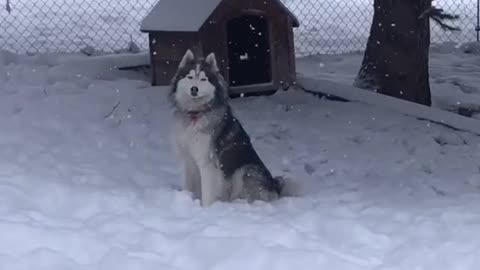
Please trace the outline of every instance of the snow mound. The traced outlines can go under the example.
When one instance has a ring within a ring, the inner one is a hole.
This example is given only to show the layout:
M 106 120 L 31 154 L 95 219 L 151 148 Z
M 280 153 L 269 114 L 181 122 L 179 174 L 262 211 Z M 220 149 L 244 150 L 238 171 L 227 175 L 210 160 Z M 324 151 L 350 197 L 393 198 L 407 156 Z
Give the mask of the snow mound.
M 467 42 L 469 43 L 465 43 L 460 46 L 460 50 L 465 53 L 467 54 L 471 54 L 480 55 L 480 42 Z
M 231 100 L 235 113 L 251 136 L 252 142 L 273 174 L 291 178 L 302 185 L 302 196 L 286 198 L 270 203 L 217 203 L 205 209 L 186 192 L 180 190 L 181 166 L 173 154 L 170 138 L 171 115 L 166 99 L 167 87 L 150 87 L 149 78 L 142 74 L 119 70 L 113 67 L 142 60 L 130 55 L 92 57 L 73 55 L 18 56 L 2 53 L 0 69 L 0 269 L 11 270 L 135 270 L 200 270 L 331 269 L 354 270 L 474 270 L 480 267 L 480 217 L 479 213 L 480 189 L 480 138 L 469 133 L 456 131 L 377 107 L 353 102 L 344 103 L 321 100 L 299 91 L 279 92 L 272 96 Z

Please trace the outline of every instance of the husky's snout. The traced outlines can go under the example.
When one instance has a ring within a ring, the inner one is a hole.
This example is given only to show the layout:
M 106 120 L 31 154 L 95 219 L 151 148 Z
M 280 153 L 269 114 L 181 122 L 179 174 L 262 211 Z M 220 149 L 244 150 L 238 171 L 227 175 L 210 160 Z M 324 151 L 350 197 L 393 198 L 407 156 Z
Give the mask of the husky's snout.
M 195 97 L 198 96 L 199 89 L 197 88 L 199 87 L 193 86 L 192 86 L 190 90 L 191 94 L 191 96 Z

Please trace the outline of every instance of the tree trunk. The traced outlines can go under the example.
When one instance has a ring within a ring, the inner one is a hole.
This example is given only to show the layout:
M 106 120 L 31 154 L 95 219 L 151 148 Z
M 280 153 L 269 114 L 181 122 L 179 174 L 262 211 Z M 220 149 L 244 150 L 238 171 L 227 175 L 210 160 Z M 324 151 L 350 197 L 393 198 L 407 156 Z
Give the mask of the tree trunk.
M 370 89 L 383 94 L 430 106 L 431 100 L 428 65 L 429 59 L 430 33 L 429 16 L 420 16 L 432 5 L 432 0 L 374 0 L 374 15 L 369 38 L 362 65 L 355 81 L 355 86 L 365 89 Z

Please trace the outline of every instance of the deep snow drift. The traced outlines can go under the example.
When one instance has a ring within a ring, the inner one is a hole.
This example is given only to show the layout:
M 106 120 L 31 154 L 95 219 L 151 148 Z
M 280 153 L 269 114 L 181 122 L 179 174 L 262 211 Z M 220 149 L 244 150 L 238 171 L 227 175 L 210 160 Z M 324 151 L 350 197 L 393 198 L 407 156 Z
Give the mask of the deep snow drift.
M 192 201 L 187 193 L 178 190 L 180 183 L 180 167 L 173 154 L 169 136 L 171 120 L 165 97 L 167 88 L 150 88 L 147 78 L 138 73 L 117 71 L 114 67 L 118 62 L 135 60 L 136 56 L 87 57 L 67 55 L 25 57 L 2 52 L 0 58 L 0 270 L 18 270 L 193 269 L 248 269 L 425 270 L 472 270 L 480 268 L 480 141 L 479 137 L 369 106 L 322 100 L 301 92 L 280 92 L 273 96 L 232 100 L 236 114 L 248 130 L 259 153 L 274 173 L 291 177 L 303 186 L 303 195 L 297 198 L 285 198 L 271 204 L 218 203 L 209 208 L 201 208 L 198 201 Z

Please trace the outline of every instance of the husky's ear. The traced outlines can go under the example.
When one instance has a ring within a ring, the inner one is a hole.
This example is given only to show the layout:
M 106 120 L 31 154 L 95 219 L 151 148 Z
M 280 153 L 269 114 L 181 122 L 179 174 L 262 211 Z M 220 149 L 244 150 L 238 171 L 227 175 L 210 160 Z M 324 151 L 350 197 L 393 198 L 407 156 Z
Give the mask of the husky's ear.
M 217 72 L 219 71 L 215 55 L 212 51 L 206 58 L 205 61 L 208 65 L 209 64 L 212 70 L 212 71 Z
M 182 59 L 179 65 L 179 68 L 183 68 L 190 62 L 194 61 L 194 56 L 193 52 L 189 49 L 188 49 Z

